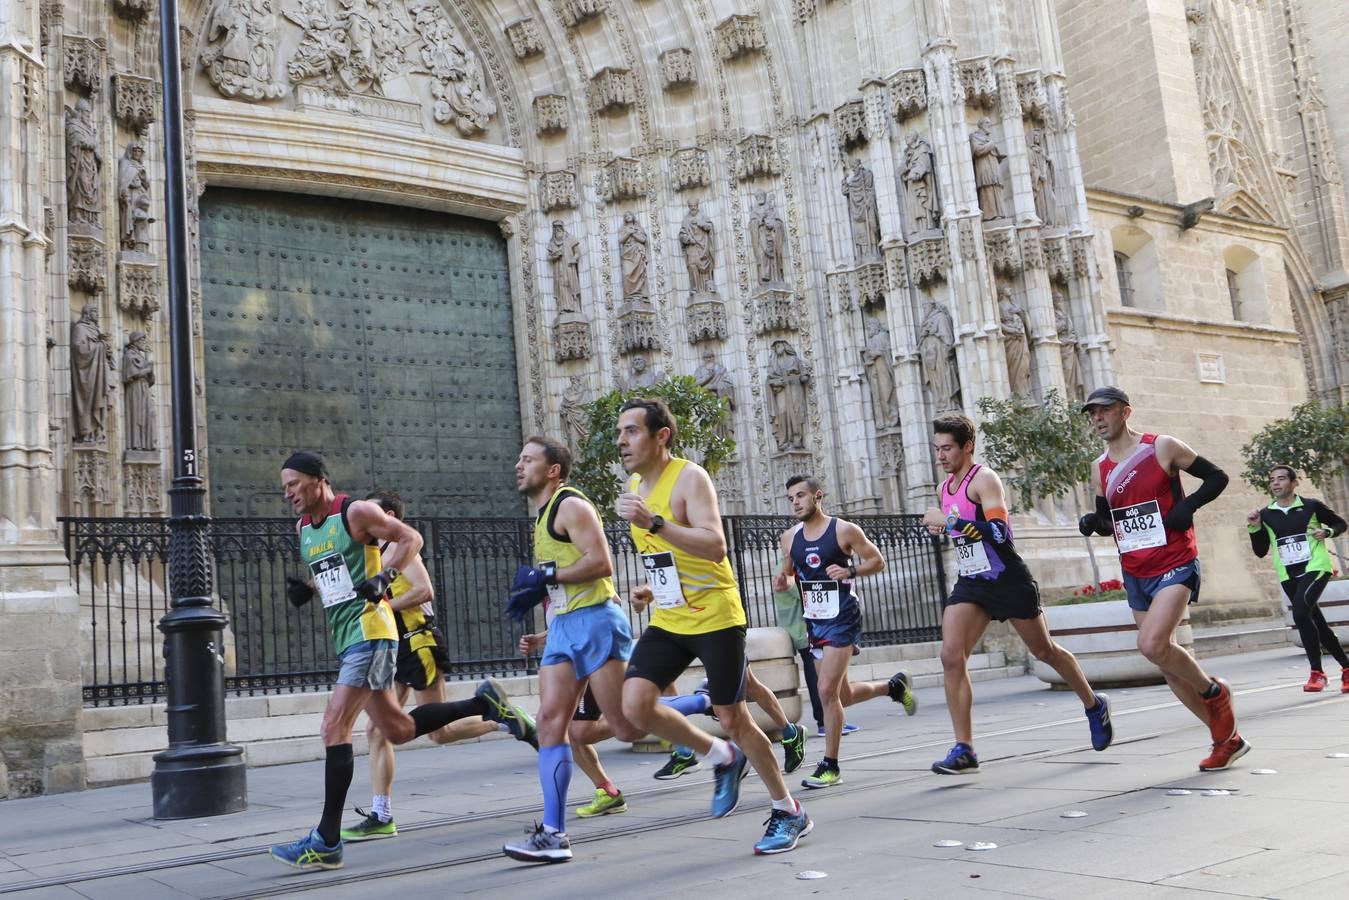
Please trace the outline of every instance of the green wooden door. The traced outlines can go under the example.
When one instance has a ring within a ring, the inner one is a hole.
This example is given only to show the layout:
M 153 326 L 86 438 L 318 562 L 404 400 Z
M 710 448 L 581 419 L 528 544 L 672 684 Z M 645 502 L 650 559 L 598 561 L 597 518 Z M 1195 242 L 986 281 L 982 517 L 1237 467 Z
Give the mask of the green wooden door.
M 295 449 L 315 449 L 326 455 L 336 488 L 356 496 L 376 487 L 394 488 L 406 497 L 410 515 L 484 516 L 521 514 L 512 471 L 522 439 L 506 248 L 495 224 L 422 210 L 332 198 L 212 188 L 201 199 L 201 255 L 210 488 L 214 516 L 289 515 L 278 488 L 280 463 Z

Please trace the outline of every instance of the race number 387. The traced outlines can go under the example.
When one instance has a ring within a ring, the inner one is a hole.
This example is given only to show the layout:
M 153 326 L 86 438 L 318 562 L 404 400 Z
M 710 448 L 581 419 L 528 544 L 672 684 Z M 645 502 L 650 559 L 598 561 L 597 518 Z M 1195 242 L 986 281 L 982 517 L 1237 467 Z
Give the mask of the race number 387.
M 1164 546 L 1167 541 L 1165 530 L 1157 501 L 1154 500 L 1119 508 L 1112 508 L 1111 512 L 1115 535 L 1121 553 L 1125 553 Z
M 648 584 L 652 590 L 656 606 L 661 609 L 670 609 L 684 605 L 684 598 L 679 576 L 672 553 L 667 551 L 642 555 Z

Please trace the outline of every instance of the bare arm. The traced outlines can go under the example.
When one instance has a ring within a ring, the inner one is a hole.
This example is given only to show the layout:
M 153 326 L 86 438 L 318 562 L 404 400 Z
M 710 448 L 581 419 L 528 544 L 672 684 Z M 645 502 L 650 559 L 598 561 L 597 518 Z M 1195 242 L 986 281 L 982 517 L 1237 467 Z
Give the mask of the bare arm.
M 772 586 L 775 591 L 782 591 L 787 589 L 794 574 L 794 566 L 792 562 L 790 553 L 791 541 L 795 527 L 784 532 L 780 537 L 780 548 L 783 558 L 781 569 L 773 578 Z
M 386 568 L 392 568 L 401 572 L 416 560 L 423 545 L 423 539 L 420 533 L 407 524 L 388 514 L 376 503 L 369 501 L 354 501 L 347 507 L 347 523 L 353 539 L 361 543 L 386 542 L 397 545 L 383 561 Z
M 434 595 L 429 573 L 420 557 L 416 555 L 410 564 L 400 570 L 401 577 L 409 584 L 409 588 L 390 601 L 390 606 L 396 610 L 409 609 L 432 600 Z M 391 544 L 394 553 L 390 555 L 396 555 L 396 546 Z
M 885 559 L 877 547 L 868 538 L 860 527 L 850 522 L 839 520 L 837 531 L 841 549 L 850 556 L 857 556 L 859 561 L 854 568 L 855 576 L 867 576 L 877 574 L 885 568 Z M 828 574 L 836 578 L 850 577 L 852 573 L 841 567 L 830 567 Z M 841 575 L 833 570 L 843 569 Z
M 1157 460 L 1159 464 L 1168 475 L 1174 475 L 1180 470 L 1188 470 L 1198 455 L 1189 445 L 1177 438 L 1167 435 L 1158 435 L 1155 444 Z
M 613 575 L 612 560 L 599 516 L 591 504 L 575 496 L 565 496 L 558 502 L 554 524 L 559 534 L 567 537 L 583 555 L 578 561 L 557 570 L 556 578 L 559 584 L 575 584 L 588 582 Z

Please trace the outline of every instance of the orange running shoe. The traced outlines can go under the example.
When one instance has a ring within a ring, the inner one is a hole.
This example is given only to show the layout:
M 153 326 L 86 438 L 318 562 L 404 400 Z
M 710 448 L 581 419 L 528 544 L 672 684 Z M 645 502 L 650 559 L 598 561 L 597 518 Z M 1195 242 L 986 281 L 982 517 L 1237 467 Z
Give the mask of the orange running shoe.
M 1238 735 L 1234 735 L 1229 740 L 1214 744 L 1212 753 L 1199 763 L 1199 770 L 1204 771 L 1218 771 L 1228 768 L 1231 763 L 1243 756 L 1251 749 L 1251 745 Z
M 1342 669 L 1341 678 L 1341 693 L 1349 694 L 1349 668 Z
M 1320 692 L 1325 688 L 1328 682 L 1327 676 L 1322 671 L 1313 669 L 1310 673 L 1308 681 L 1304 684 L 1303 688 L 1304 692 Z
M 1215 746 L 1224 743 L 1238 735 L 1230 688 L 1223 679 L 1213 678 L 1213 682 L 1220 688 L 1218 695 L 1203 700 L 1210 716 L 1209 723 L 1211 738 Z

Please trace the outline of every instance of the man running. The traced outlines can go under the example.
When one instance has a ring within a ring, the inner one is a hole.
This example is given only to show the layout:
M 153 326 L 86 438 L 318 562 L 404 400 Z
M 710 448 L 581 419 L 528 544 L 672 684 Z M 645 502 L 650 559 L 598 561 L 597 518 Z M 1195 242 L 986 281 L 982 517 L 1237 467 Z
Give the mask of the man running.
M 434 620 L 433 591 L 429 574 L 418 554 L 390 585 L 388 601 L 394 615 L 398 639 L 397 657 L 394 678 L 396 699 L 400 708 L 405 706 L 410 692 L 414 693 L 418 705 L 446 700 L 445 671 L 449 664 L 444 637 Z M 340 836 L 344 842 L 357 842 L 396 836 L 397 827 L 392 814 L 391 797 L 395 768 L 394 747 L 372 720 L 367 728 L 372 799 L 369 814 L 358 807 L 355 811 L 364 818 L 353 827 L 342 829 Z M 427 735 L 435 744 L 444 744 L 473 739 L 498 730 L 510 732 L 509 725 L 474 716 L 453 722 Z M 400 494 L 388 489 L 370 493 L 365 499 L 376 503 L 388 514 L 401 522 L 405 516 L 405 506 Z M 521 739 L 538 748 L 533 721 L 523 710 L 518 710 L 523 729 Z M 396 553 L 396 544 L 385 543 L 380 546 L 381 555 Z
M 532 436 L 525 441 L 515 468 L 517 489 L 538 510 L 534 531 L 533 565 L 518 570 L 506 612 L 514 619 L 523 620 L 535 606 L 547 599 L 550 621 L 539 670 L 539 774 L 544 800 L 544 817 L 527 840 L 502 847 L 507 857 L 528 862 L 566 862 L 573 858 L 565 828 L 566 802 L 574 761 L 568 730 L 588 683 L 615 732 L 624 740 L 635 740 L 641 735 L 624 717 L 622 706 L 624 671 L 633 644 L 629 619 L 615 602 L 610 551 L 598 512 L 583 493 L 565 482 L 571 471 L 572 455 L 565 445 L 552 437 Z
M 1007 514 L 1004 487 L 996 472 L 973 462 L 976 435 L 974 423 L 961 414 L 939 416 L 933 424 L 935 450 L 940 467 L 949 475 L 940 490 L 940 508 L 929 508 L 922 519 L 932 534 L 948 533 L 954 542 L 959 577 L 943 608 L 941 660 L 944 673 L 944 687 L 956 742 L 945 758 L 934 763 L 931 770 L 939 774 L 972 774 L 980 769 L 972 741 L 972 688 L 967 669 L 968 659 L 991 620 L 1009 621 L 1031 653 L 1056 671 L 1084 704 L 1094 750 L 1104 751 L 1114 739 L 1107 697 L 1092 690 L 1075 657 L 1052 639 L 1042 613 L 1038 587 L 1015 548 Z
M 880 573 L 886 564 L 881 552 L 856 524 L 823 513 L 823 490 L 816 478 L 798 475 L 787 480 L 786 490 L 797 524 L 784 532 L 779 540 L 783 556 L 782 570 L 773 578 L 773 590 L 785 590 L 794 575 L 798 587 L 812 647 L 821 651 L 818 682 L 826 729 L 824 756 L 812 776 L 803 779 L 802 786 L 818 790 L 842 783 L 838 758 L 844 720 L 844 708 L 884 695 L 902 704 L 907 715 L 913 715 L 918 705 L 908 676 L 900 671 L 887 682 L 850 683 L 846 672 L 862 635 L 862 609 L 854 586 L 857 578 Z
M 617 443 L 623 468 L 632 476 L 617 504 L 619 515 L 630 523 L 633 540 L 643 558 L 648 583 L 633 589 L 631 601 L 637 606 L 655 603 L 651 622 L 642 634 L 629 664 L 622 703 L 628 719 L 637 727 L 706 757 L 716 766 L 712 816 L 727 816 L 738 806 L 741 780 L 750 762 L 770 792 L 772 807 L 765 835 L 754 847 L 756 855 L 791 851 L 814 824 L 790 794 L 775 761 L 770 742 L 752 718 L 744 701 L 746 619 L 736 581 L 726 555 L 726 542 L 715 489 L 705 469 L 671 454 L 678 428 L 667 406 L 660 400 L 637 398 L 622 405 L 617 425 Z M 731 742 L 702 733 L 678 713 L 659 704 L 660 693 L 697 658 L 707 671 L 709 699 Z
M 1128 423 L 1132 410 L 1127 394 L 1116 386 L 1094 389 L 1082 407 L 1107 449 L 1098 459 L 1096 509 L 1080 518 L 1079 528 L 1083 535 L 1114 536 L 1119 550 L 1127 601 L 1139 629 L 1137 644 L 1144 656 L 1161 670 L 1176 697 L 1211 730 L 1212 752 L 1198 764 L 1201 771 L 1222 770 L 1249 751 L 1250 746 L 1238 733 L 1230 688 L 1223 680 L 1210 678 L 1191 654 L 1174 640 L 1174 632 L 1190 603 L 1198 602 L 1200 570 L 1193 518 L 1195 510 L 1217 498 L 1228 483 L 1228 475 L 1173 436 L 1135 431 Z M 1193 494 L 1186 496 L 1178 476 L 1183 469 L 1203 482 Z
M 1312 670 L 1303 690 L 1307 692 L 1321 692 L 1328 682 L 1322 667 L 1322 648 L 1341 665 L 1341 693 L 1349 693 L 1349 657 L 1318 606 L 1319 597 L 1332 576 L 1333 567 L 1327 541 L 1345 532 L 1346 522 L 1319 499 L 1302 497 L 1296 493 L 1298 481 L 1295 471 L 1288 465 L 1277 465 L 1269 473 L 1269 486 L 1274 499 L 1268 506 L 1247 514 L 1247 525 L 1253 552 L 1262 559 L 1275 546 L 1273 562 Z
M 392 611 L 384 598 L 394 579 L 416 559 L 423 542 L 418 531 L 388 515 L 374 502 L 352 500 L 333 491 L 322 456 L 302 450 L 288 457 L 280 471 L 283 491 L 299 518 L 296 527 L 301 558 L 313 577 L 311 582 L 288 577 L 288 600 L 299 608 L 318 594 L 323 605 L 333 647 L 340 666 L 321 724 L 326 749 L 324 806 L 318 826 L 296 842 L 272 847 L 269 853 L 279 861 L 301 869 L 333 869 L 342 867 L 341 818 L 354 769 L 351 739 L 354 722 L 362 710 L 393 744 L 402 744 L 447 725 L 451 721 L 476 715 L 496 718 L 512 724 L 518 737 L 524 734 L 523 721 L 501 693 L 493 694 L 486 682 L 471 700 L 423 704 L 406 713 L 398 703 L 392 689 L 398 636 Z M 394 545 L 388 558 L 383 559 L 378 548 L 381 541 Z

